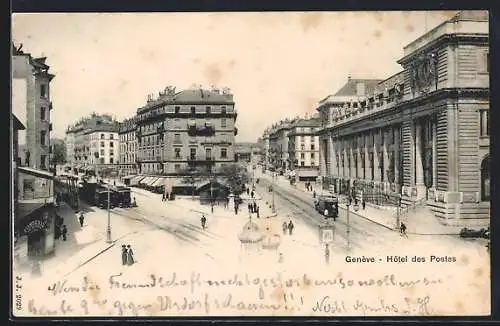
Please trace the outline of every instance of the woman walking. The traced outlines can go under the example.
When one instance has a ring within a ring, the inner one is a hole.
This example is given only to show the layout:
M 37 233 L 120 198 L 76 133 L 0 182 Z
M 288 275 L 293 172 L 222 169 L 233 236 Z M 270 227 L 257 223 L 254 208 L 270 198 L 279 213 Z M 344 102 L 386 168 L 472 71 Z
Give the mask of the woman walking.
M 134 258 L 134 254 L 132 249 L 130 245 L 127 245 L 127 265 L 131 266 L 132 265 L 135 263 Z
M 128 251 L 126 245 L 122 245 L 122 265 L 127 265 L 128 255 Z

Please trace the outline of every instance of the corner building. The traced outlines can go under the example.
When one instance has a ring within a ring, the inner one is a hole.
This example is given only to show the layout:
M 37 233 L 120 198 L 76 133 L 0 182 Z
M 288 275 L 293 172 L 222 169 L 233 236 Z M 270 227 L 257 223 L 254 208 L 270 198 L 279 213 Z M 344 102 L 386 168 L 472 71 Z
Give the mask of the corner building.
M 149 96 L 147 104 L 137 111 L 137 126 L 136 133 L 138 149 L 137 158 L 139 173 L 172 176 L 185 174 L 186 170 L 192 168 L 203 169 L 211 171 L 234 161 L 234 142 L 237 131 L 235 124 L 237 116 L 234 106 L 233 96 L 227 88 L 222 91 L 215 89 L 210 90 L 200 89 L 188 89 L 176 93 L 174 87 L 167 87 L 156 100 Z
M 445 224 L 454 225 L 470 224 L 490 217 L 489 90 L 489 28 L 487 11 L 463 11 L 419 38 L 404 48 L 404 57 L 397 62 L 403 66 L 403 71 L 375 85 L 371 91 L 344 102 L 342 97 L 330 96 L 320 102 L 318 109 L 321 115 L 322 125 L 320 132 L 320 170 L 326 185 L 339 193 L 354 194 L 364 193 L 366 200 L 382 206 L 392 195 L 401 196 L 402 205 L 413 205 L 427 208 Z

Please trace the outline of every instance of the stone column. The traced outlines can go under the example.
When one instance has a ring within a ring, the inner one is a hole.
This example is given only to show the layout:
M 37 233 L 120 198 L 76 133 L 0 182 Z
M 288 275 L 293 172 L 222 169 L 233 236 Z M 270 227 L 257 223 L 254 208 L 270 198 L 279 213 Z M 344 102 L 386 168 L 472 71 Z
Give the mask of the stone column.
M 395 183 L 398 184 L 400 176 L 399 177 L 400 167 L 400 127 L 395 128 L 397 129 L 393 129 L 394 135 L 394 142 L 393 146 L 394 152 L 393 150 L 394 156 L 394 169 Z M 398 191 L 398 189 L 395 190 Z
M 334 150 L 335 145 L 333 141 L 333 139 L 330 134 L 328 137 L 328 151 L 327 163 L 328 169 L 327 167 L 328 173 L 326 174 L 330 177 L 332 174 L 333 176 L 334 167 L 335 167 L 334 163 L 335 157 L 334 159 L 335 148 Z
M 378 130 L 374 131 L 375 134 L 373 147 L 374 151 L 374 156 L 373 154 L 374 160 L 374 181 L 378 181 L 379 182 L 381 181 L 381 177 L 379 164 L 379 160 L 378 156 L 379 154 L 379 150 L 378 145 L 381 139 L 380 138 L 381 133 L 380 129 L 376 129 Z
M 389 183 L 388 176 L 386 172 L 388 169 L 390 165 L 388 151 L 388 142 L 387 140 L 389 136 L 393 131 L 393 130 L 392 126 L 389 126 L 389 128 L 383 132 L 383 142 L 382 146 L 383 154 L 384 170 L 380 172 L 383 173 L 383 178 L 385 186 L 384 185 L 384 190 L 386 190 Z
M 417 120 L 415 123 L 415 185 L 417 189 L 417 200 L 426 196 L 426 188 L 424 184 L 424 178 L 423 163 L 422 159 L 423 155 L 422 150 L 422 129 L 421 122 Z
M 326 176 L 327 165 L 326 154 L 325 152 L 327 148 L 326 149 L 324 138 L 321 139 L 320 150 L 320 175 L 324 177 L 325 176 Z
M 434 118 L 432 121 L 432 163 L 433 183 L 433 187 L 436 191 L 437 189 L 437 122 Z

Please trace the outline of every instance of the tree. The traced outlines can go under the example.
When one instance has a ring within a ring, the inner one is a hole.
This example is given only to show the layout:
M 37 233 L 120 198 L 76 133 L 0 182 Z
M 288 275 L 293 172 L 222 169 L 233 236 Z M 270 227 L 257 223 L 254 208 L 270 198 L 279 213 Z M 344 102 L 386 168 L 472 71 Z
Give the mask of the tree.
M 194 195 L 195 187 L 196 183 L 203 181 L 210 177 L 210 176 L 207 172 L 202 170 L 203 169 L 195 168 L 191 168 L 189 167 L 184 169 L 179 173 L 183 176 L 182 181 L 183 183 L 190 184 L 192 188 L 192 196 L 194 199 Z
M 249 177 L 248 173 L 244 167 L 238 164 L 228 164 L 230 165 L 225 165 L 220 168 L 217 174 L 219 178 L 223 180 L 232 190 L 233 194 L 237 195 L 241 194 L 244 190 L 243 185 L 249 181 Z
M 52 163 L 54 166 L 58 164 L 62 164 L 66 163 L 66 146 L 64 140 L 58 139 L 53 139 L 51 140 L 52 148 Z

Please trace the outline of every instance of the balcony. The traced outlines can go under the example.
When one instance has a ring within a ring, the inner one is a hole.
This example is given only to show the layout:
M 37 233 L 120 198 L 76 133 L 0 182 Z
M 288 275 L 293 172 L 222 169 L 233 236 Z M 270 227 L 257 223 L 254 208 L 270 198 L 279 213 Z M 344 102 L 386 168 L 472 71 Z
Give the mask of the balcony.
M 214 157 L 208 156 L 189 156 L 187 157 L 188 165 L 191 166 L 207 165 L 211 165 L 215 164 L 215 160 Z
M 213 125 L 209 123 L 206 123 L 202 125 L 190 124 L 188 124 L 188 135 L 191 136 L 213 136 L 215 133 L 215 129 Z

